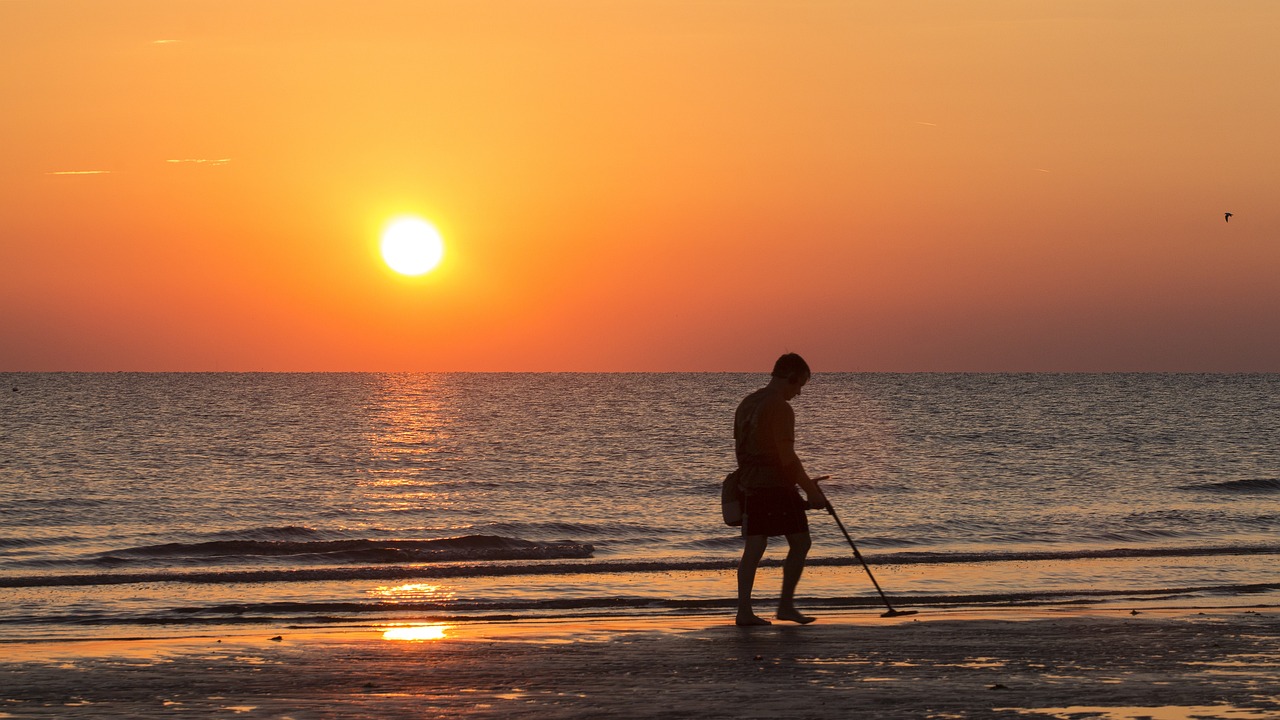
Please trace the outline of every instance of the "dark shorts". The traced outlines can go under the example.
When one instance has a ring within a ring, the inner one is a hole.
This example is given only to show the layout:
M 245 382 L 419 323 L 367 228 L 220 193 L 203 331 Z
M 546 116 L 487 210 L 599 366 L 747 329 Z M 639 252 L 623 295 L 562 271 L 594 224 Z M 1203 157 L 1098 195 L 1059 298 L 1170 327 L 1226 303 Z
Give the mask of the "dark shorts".
M 775 536 L 804 532 L 809 530 L 806 516 L 807 504 L 798 491 L 794 488 L 769 488 L 748 490 L 745 497 L 742 536 L 756 535 Z

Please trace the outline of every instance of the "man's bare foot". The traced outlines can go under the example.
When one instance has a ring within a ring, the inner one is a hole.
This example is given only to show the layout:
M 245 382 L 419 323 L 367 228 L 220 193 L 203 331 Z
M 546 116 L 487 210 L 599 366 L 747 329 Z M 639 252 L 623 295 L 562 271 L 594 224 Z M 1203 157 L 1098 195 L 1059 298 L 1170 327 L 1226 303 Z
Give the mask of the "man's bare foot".
M 779 609 L 775 617 L 780 620 L 795 622 L 799 624 L 806 624 L 816 621 L 815 617 L 804 615 L 793 608 L 788 609 Z
M 735 621 L 736 626 L 764 626 L 771 625 L 771 622 L 753 614 L 747 615 L 738 615 Z

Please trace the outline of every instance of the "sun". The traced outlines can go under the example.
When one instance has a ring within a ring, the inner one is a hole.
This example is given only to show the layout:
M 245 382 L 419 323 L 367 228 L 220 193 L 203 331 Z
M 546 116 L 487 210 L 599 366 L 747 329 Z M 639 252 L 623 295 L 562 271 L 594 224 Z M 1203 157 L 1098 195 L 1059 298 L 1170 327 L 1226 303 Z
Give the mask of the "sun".
M 414 276 L 425 274 L 435 268 L 443 258 L 444 250 L 443 240 L 438 230 L 428 222 L 416 217 L 402 217 L 389 222 L 381 236 L 381 254 L 388 267 L 400 274 Z

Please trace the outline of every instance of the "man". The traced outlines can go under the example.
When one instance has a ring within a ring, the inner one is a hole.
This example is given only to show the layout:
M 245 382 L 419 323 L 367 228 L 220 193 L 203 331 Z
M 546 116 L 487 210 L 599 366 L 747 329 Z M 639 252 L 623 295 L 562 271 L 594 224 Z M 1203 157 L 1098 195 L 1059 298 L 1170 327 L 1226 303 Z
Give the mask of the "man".
M 757 569 L 771 536 L 785 535 L 789 549 L 784 563 L 782 589 L 776 619 L 806 624 L 816 619 L 803 615 L 794 607 L 794 592 L 802 573 L 811 542 L 805 511 L 811 509 L 826 508 L 827 501 L 816 480 L 809 478 L 794 449 L 794 413 L 788 402 L 800 394 L 811 375 L 808 364 L 796 353 L 782 355 L 776 362 L 767 386 L 748 395 L 736 409 L 734 429 L 735 448 L 739 470 L 739 484 L 744 494 L 743 528 L 744 552 L 737 572 L 738 588 L 737 626 L 771 625 L 753 612 L 751 598 Z M 797 486 L 804 490 L 807 501 L 799 496 Z

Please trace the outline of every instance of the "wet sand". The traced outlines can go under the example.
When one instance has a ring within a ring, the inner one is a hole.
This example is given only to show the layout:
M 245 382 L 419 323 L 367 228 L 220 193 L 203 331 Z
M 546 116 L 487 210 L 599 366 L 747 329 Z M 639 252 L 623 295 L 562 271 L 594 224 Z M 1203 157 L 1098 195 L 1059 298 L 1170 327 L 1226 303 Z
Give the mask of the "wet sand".
M 175 639 L 0 644 L 0 718 L 380 718 L 488 717 L 569 718 L 1120 718 L 1261 720 L 1280 717 L 1280 610 L 1272 608 L 1077 611 L 1054 609 L 930 612 L 888 620 L 866 612 L 825 614 L 813 625 L 737 628 L 720 616 L 650 617 L 490 623 L 375 630 L 237 630 L 237 634 Z

